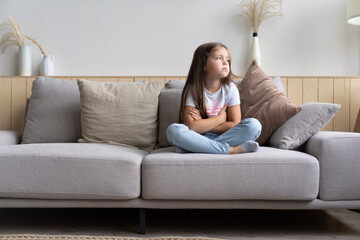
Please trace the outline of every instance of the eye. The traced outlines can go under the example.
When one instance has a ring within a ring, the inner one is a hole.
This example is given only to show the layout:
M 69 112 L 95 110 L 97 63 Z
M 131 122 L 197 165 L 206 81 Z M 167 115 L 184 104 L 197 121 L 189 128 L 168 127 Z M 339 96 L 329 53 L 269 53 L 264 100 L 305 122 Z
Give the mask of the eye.
M 216 57 L 217 60 L 221 60 L 223 58 L 219 56 Z

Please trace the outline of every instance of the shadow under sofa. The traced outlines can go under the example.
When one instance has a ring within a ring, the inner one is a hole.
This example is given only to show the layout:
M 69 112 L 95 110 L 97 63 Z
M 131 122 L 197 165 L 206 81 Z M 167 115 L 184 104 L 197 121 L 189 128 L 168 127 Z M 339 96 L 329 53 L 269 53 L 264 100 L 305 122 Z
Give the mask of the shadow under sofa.
M 0 131 L 0 208 L 140 208 L 140 233 L 145 233 L 145 209 L 317 209 L 332 209 L 337 208 L 360 209 L 360 134 L 341 132 L 319 132 L 310 138 L 302 147 L 303 151 L 286 150 L 263 146 L 255 153 L 232 155 L 219 155 L 188 153 L 184 154 L 175 153 L 173 147 L 161 147 L 149 152 L 134 148 L 100 143 L 84 143 L 66 142 L 21 144 L 21 133 L 13 131 Z

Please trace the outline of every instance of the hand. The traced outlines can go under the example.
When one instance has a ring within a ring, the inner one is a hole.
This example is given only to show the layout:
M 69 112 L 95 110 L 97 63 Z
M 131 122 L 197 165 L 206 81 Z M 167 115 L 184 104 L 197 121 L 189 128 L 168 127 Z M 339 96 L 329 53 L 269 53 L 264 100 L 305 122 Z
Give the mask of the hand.
M 194 120 L 198 120 L 202 119 L 201 115 L 199 110 L 195 108 L 190 108 L 189 113 Z
M 222 108 L 218 114 L 218 115 L 222 120 L 222 122 L 226 122 L 227 118 L 227 115 L 226 110 L 228 105 L 226 103 L 223 108 Z

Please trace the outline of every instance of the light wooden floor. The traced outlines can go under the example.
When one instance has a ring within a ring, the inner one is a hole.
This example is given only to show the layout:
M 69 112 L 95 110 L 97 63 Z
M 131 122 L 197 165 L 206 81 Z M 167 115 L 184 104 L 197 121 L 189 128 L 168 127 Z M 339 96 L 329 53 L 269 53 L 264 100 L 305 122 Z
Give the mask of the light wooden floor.
M 224 239 L 360 239 L 360 213 L 344 210 L 304 210 L 300 211 L 264 210 L 146 210 L 147 224 L 147 232 L 146 236 L 138 234 L 138 211 L 134 209 L 0 209 L 0 234 L 48 234 L 57 235 L 61 234 L 72 235 L 98 235 L 132 237 L 187 236 L 197 236 L 214 237 Z

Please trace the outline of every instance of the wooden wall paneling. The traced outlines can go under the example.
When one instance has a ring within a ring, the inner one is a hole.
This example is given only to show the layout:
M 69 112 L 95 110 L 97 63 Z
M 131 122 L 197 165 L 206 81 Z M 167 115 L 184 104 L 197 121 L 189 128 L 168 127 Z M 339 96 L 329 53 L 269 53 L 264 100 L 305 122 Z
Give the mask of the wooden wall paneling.
M 318 102 L 330 103 L 334 103 L 334 79 L 332 78 L 319 78 L 319 98 Z M 326 131 L 333 131 L 334 129 L 334 119 L 333 119 L 321 130 Z
M 303 90 L 302 92 L 303 86 L 302 88 L 303 83 L 302 78 L 295 78 L 289 77 L 288 80 L 288 97 L 291 102 L 296 105 L 299 106 L 303 103 L 303 98 L 302 100 L 303 94 Z
M 350 131 L 353 131 L 357 118 L 358 114 L 360 110 L 360 78 L 355 79 L 355 78 L 351 79 L 350 80 Z
M 360 104 L 360 94 L 358 94 L 360 87 L 360 77 L 354 77 L 283 77 L 282 79 L 286 93 L 292 103 L 300 106 L 302 103 L 312 101 L 341 103 L 341 108 L 334 118 L 323 130 L 352 131 L 355 123 Z M 26 100 L 31 94 L 31 88 L 34 77 L 23 77 L 0 77 L 0 130 L 21 130 Z M 55 78 L 69 80 L 75 80 L 79 78 L 98 81 L 131 82 L 146 80 L 151 82 L 159 80 L 165 82 L 171 79 L 179 79 L 186 80 L 186 76 L 155 76 L 153 77 L 143 76 L 57 76 L 52 77 Z
M 288 96 L 288 79 L 286 78 L 281 78 L 284 88 L 286 96 Z
M 26 101 L 27 87 L 27 83 L 26 78 L 18 78 L 14 77 L 16 78 L 12 78 L 11 100 L 11 130 L 16 130 L 20 131 L 22 128 L 22 126 L 24 115 Z
M 11 78 L 0 78 L 0 130 L 11 130 L 11 93 L 12 83 Z
M 310 102 L 318 102 L 318 78 L 303 78 L 303 103 Z
M 334 102 L 342 105 L 341 106 L 341 107 L 337 113 L 334 118 L 334 131 L 346 131 L 346 132 L 350 130 L 350 124 L 349 126 L 350 121 L 349 116 L 349 100 L 350 102 L 349 93 L 350 89 L 349 84 L 349 79 L 345 78 L 334 78 Z
M 334 79 L 332 78 L 319 78 L 319 102 L 332 103 L 334 103 Z

